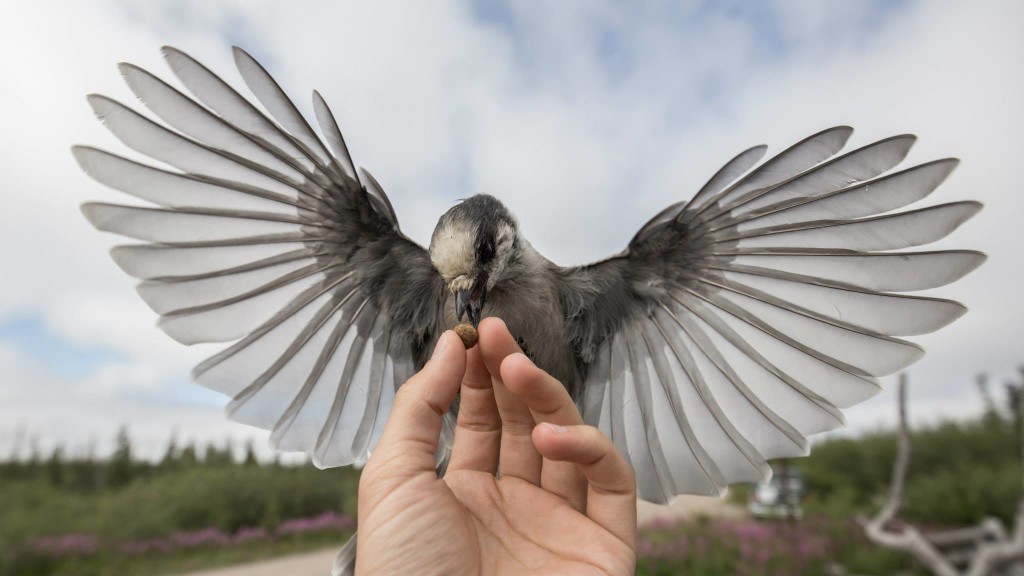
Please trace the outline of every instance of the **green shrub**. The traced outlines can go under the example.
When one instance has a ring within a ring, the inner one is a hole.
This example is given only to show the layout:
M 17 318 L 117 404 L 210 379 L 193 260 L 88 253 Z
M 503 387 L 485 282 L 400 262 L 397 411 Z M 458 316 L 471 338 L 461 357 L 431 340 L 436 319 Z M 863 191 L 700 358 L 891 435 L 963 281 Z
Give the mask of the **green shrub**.
M 1012 522 L 1021 493 L 1022 477 L 1019 435 L 1010 423 L 999 424 L 990 418 L 980 418 L 976 421 L 963 423 L 944 423 L 912 432 L 912 456 L 907 478 L 907 496 L 902 512 L 902 518 L 932 526 L 954 526 L 974 523 L 988 516 L 997 516 L 1007 523 Z M 809 458 L 793 461 L 805 473 L 808 489 L 808 507 L 838 517 L 872 513 L 881 503 L 888 489 L 896 454 L 896 437 L 894 433 L 875 433 L 856 439 L 832 439 L 816 445 Z

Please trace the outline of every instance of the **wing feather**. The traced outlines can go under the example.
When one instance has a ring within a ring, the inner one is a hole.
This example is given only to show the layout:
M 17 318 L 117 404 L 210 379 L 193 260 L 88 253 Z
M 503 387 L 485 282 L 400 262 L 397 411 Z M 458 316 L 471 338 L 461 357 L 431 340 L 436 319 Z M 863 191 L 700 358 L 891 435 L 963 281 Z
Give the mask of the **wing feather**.
M 726 225 L 716 223 L 710 227 L 711 231 L 732 226 L 740 233 L 774 226 L 824 220 L 846 220 L 880 214 L 906 206 L 929 195 L 946 179 L 959 162 L 951 158 L 925 164 L 865 182 L 859 182 L 853 185 L 815 196 L 782 199 L 757 209 L 752 209 L 735 218 L 725 219 Z
M 327 301 L 317 312 L 313 321 L 303 325 L 291 342 L 277 350 L 270 363 L 261 362 L 265 367 L 255 379 L 233 397 L 227 408 L 228 414 L 237 421 L 267 429 L 273 429 L 290 407 L 293 400 L 302 396 L 295 394 L 295 382 L 310 379 L 311 369 L 323 354 L 331 337 L 331 330 L 325 329 L 331 322 L 342 325 L 346 319 L 337 317 L 340 311 L 337 306 Z
M 167 280 L 203 278 L 223 273 L 227 274 L 244 271 L 316 255 L 317 251 L 313 248 L 303 246 L 300 241 L 290 242 L 262 243 L 216 246 L 184 246 L 140 244 L 115 246 L 111 251 L 112 258 L 130 276 L 146 280 Z
M 756 164 L 762 158 L 769 148 L 765 145 L 759 145 L 750 148 L 739 154 L 727 163 L 705 184 L 691 200 L 685 203 L 685 212 L 692 212 L 704 207 L 704 200 L 721 192 Z
M 734 242 L 741 248 L 755 248 L 774 247 L 839 249 L 862 251 L 885 251 L 918 246 L 934 242 L 947 236 L 982 208 L 979 202 L 956 202 L 897 214 L 849 221 L 824 221 L 772 227 L 742 234 L 726 235 L 717 238 L 717 243 Z
M 640 448 L 638 455 L 642 458 L 649 454 L 656 478 L 662 494 L 663 501 L 669 501 L 679 488 L 668 463 L 656 423 L 654 396 L 652 388 L 652 380 L 662 393 L 657 373 L 653 371 L 649 365 L 650 355 L 645 342 L 640 336 L 634 326 L 626 342 L 629 371 L 633 375 L 636 399 L 640 422 L 638 434 L 642 434 L 647 449 Z M 706 466 L 712 465 L 706 455 L 692 439 L 692 430 L 689 430 L 689 423 L 685 421 L 684 426 L 689 434 L 684 434 L 684 441 L 687 446 L 696 446 L 695 454 L 698 468 L 703 472 L 706 479 L 711 481 Z M 659 394 L 659 399 L 665 394 Z
M 723 278 L 732 283 L 753 289 L 770 296 L 777 302 L 797 302 L 809 311 L 836 320 L 850 322 L 861 328 L 892 336 L 920 335 L 930 333 L 954 321 L 966 312 L 966 307 L 956 302 L 939 298 L 919 297 L 882 293 L 857 288 L 800 281 L 780 274 L 774 277 L 737 271 L 722 271 Z
M 609 424 L 605 431 L 620 452 L 631 459 L 632 453 L 627 443 L 626 422 L 625 414 L 627 410 L 626 395 L 627 358 L 622 345 L 622 337 L 616 336 L 611 339 L 609 350 L 609 392 L 608 396 Z M 656 486 L 651 487 L 649 480 L 645 484 L 645 491 L 655 493 L 660 491 L 660 487 Z M 638 477 L 638 487 L 641 479 Z
M 701 207 L 691 213 L 689 220 L 702 216 L 709 208 L 723 206 L 753 191 L 768 188 L 806 171 L 821 162 L 831 157 L 842 149 L 852 133 L 852 128 L 845 126 L 839 126 L 824 130 L 801 141 L 772 158 L 733 184 L 715 195 Z
M 318 165 L 324 166 L 333 159 L 301 113 L 263 66 L 244 50 L 236 46 L 232 48 L 236 66 L 244 81 L 260 103 L 267 109 L 278 124 L 310 153 Z
M 320 350 L 320 354 L 309 370 L 302 387 L 274 425 L 270 441 L 280 450 L 314 451 L 319 435 L 329 416 L 334 393 L 341 378 L 350 347 L 356 337 L 349 334 L 355 315 L 362 304 L 356 297 L 353 289 L 341 301 L 333 303 L 333 310 L 340 316 L 333 326 L 326 343 Z
M 665 328 L 662 324 L 673 323 L 664 310 L 658 310 L 655 316 L 644 325 L 644 337 L 661 385 L 665 393 L 664 412 L 656 422 L 670 431 L 674 427 L 679 429 L 688 448 L 704 462 L 701 467 L 715 486 L 715 496 L 731 482 L 760 480 L 766 471 L 766 463 L 749 442 L 744 439 L 726 417 L 703 376 L 698 369 L 692 351 L 692 342 L 687 342 L 683 333 Z M 677 468 L 685 465 L 685 459 L 674 457 L 671 461 L 676 478 L 684 480 L 686 472 Z M 693 484 L 685 480 L 676 482 L 677 489 Z
M 136 96 L 148 109 L 174 129 L 187 136 L 208 146 L 228 153 L 271 170 L 292 181 L 301 182 L 307 176 L 279 156 L 265 144 L 261 144 L 241 130 L 233 126 L 153 75 L 134 65 L 123 63 L 119 66 L 127 83 Z
M 345 141 L 335 118 L 327 104 L 318 91 L 314 90 L 313 95 L 313 105 L 315 115 L 328 144 L 333 151 L 333 155 L 338 161 L 345 175 L 352 179 L 358 181 L 359 177 Z M 397 221 L 392 212 L 392 220 Z
M 237 301 L 271 290 L 289 282 L 320 271 L 323 265 L 317 263 L 315 258 L 303 258 L 235 273 L 218 274 L 195 279 L 180 280 L 144 281 L 137 286 L 137 291 L 146 303 L 157 313 L 165 314 L 178 310 L 221 305 L 229 301 Z
M 367 300 L 356 310 L 352 335 L 353 342 L 348 348 L 343 371 L 327 418 L 318 436 L 315 449 L 312 454 L 314 464 L 320 468 L 346 465 L 356 462 L 356 457 L 352 449 L 357 429 L 362 420 L 361 416 L 366 404 L 366 389 L 364 383 L 367 379 L 372 361 L 372 344 L 368 345 L 373 324 L 377 317 L 377 311 L 366 305 Z
M 171 208 L 202 207 L 225 210 L 242 210 L 250 212 L 271 212 L 294 216 L 299 215 L 299 203 L 290 197 L 226 181 L 219 181 L 209 178 L 201 179 L 188 175 L 171 172 L 142 164 L 90 147 L 76 146 L 72 150 L 81 168 L 95 180 L 117 190 L 158 205 Z
M 374 324 L 373 345 L 373 353 L 371 361 L 370 376 L 368 383 L 366 408 L 363 412 L 357 429 L 353 437 L 352 452 L 357 460 L 365 461 L 369 455 L 369 447 L 379 410 L 386 375 L 390 333 L 384 330 L 387 320 L 379 316 Z
M 860 373 L 881 376 L 893 373 L 920 359 L 924 352 L 920 347 L 906 341 L 883 335 L 831 317 L 811 311 L 806 308 L 738 283 L 701 281 L 705 284 L 717 289 L 708 291 L 708 300 L 739 318 L 756 318 L 764 323 L 762 329 L 771 333 L 784 335 L 800 349 L 815 349 L 849 366 L 853 366 Z
M 658 227 L 676 219 L 685 219 L 689 213 L 701 209 L 704 205 L 704 201 L 720 192 L 746 172 L 763 157 L 767 149 L 766 145 L 760 145 L 751 148 L 741 153 L 731 160 L 712 177 L 690 201 L 681 201 L 669 206 L 649 221 L 636 233 L 630 245 L 642 242 Z
M 188 173 L 238 182 L 245 185 L 294 198 L 298 197 L 301 183 L 288 180 L 285 176 L 236 156 L 209 148 L 155 123 L 142 115 L 107 97 L 98 95 L 89 95 L 88 100 L 98 118 L 120 141 L 135 151 Z
M 87 203 L 82 206 L 83 215 L 98 229 L 137 239 L 158 243 L 173 244 L 216 242 L 261 237 L 306 239 L 323 237 L 322 224 L 304 222 L 297 218 L 278 214 L 208 209 L 159 209 L 99 203 Z
M 769 407 L 745 384 L 726 359 L 720 348 L 716 347 L 707 331 L 715 330 L 698 317 L 691 316 L 685 308 L 677 308 L 676 312 L 667 312 L 680 328 L 671 332 L 685 337 L 694 343 L 693 352 L 694 370 L 703 376 L 719 402 L 728 421 L 733 424 L 743 440 L 748 441 L 761 458 L 788 457 L 806 454 L 808 443 L 803 435 Z M 766 475 L 770 473 L 770 469 L 765 469 L 766 464 L 758 462 L 758 470 Z
M 726 269 L 839 287 L 851 286 L 879 292 L 905 292 L 923 290 L 944 286 L 961 278 L 982 264 L 987 257 L 979 252 L 962 250 L 933 252 L 867 253 L 843 250 L 809 249 L 751 249 L 731 251 L 722 255 L 729 258 L 729 262 L 721 266 Z
M 754 210 L 780 202 L 798 198 L 813 198 L 877 176 L 897 165 L 905 158 L 916 138 L 910 135 L 903 135 L 882 140 L 825 162 L 809 170 L 768 188 L 754 190 L 706 215 L 706 219 L 710 222 L 720 214 L 730 212 L 733 217 L 739 217 Z
M 664 466 L 658 466 L 650 448 L 637 382 L 636 368 L 632 363 L 628 332 L 613 343 L 612 354 L 612 369 L 613 375 L 611 405 L 613 410 L 612 421 L 612 440 L 634 465 L 638 489 L 651 496 L 653 502 L 668 502 L 670 487 L 663 484 Z
M 217 75 L 185 53 L 173 47 L 164 47 L 162 51 L 172 71 L 196 99 L 225 120 L 257 139 L 288 155 L 294 165 L 300 166 L 308 173 L 314 174 L 317 181 L 329 181 L 317 161 L 308 152 L 297 145 L 294 139 L 276 125 L 248 100 Z

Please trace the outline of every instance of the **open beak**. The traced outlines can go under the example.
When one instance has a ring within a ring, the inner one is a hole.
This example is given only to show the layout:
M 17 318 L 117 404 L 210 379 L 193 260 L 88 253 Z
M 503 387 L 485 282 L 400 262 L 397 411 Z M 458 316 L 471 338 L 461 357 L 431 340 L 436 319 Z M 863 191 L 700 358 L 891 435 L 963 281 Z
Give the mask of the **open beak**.
M 481 274 L 477 278 L 472 287 L 468 290 L 460 290 L 456 292 L 456 315 L 458 320 L 461 321 L 464 315 L 468 316 L 468 320 L 474 327 L 478 327 L 480 320 L 486 296 L 486 292 L 487 276 Z

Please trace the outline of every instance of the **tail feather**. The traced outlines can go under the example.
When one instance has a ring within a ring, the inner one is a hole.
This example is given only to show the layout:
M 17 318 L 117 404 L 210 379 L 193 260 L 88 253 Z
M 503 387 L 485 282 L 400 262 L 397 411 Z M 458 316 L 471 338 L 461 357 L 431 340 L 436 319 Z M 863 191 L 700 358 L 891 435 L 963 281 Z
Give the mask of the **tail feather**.
M 334 561 L 331 572 L 331 576 L 355 576 L 357 537 L 358 533 L 353 533 L 349 540 L 339 552 Z

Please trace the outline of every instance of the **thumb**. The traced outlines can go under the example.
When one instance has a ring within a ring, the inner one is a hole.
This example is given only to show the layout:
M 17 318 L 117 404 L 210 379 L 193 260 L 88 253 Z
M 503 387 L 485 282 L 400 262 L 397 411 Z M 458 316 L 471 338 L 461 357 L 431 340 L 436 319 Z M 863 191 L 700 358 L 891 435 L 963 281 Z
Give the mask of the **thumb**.
M 435 455 L 442 426 L 442 417 L 447 411 L 460 387 L 467 366 L 467 357 L 464 345 L 453 331 L 445 331 L 439 339 L 430 359 L 422 369 L 399 388 L 387 424 L 375 451 L 367 464 L 366 473 L 372 473 L 380 468 L 374 465 L 379 462 L 381 466 L 391 468 L 390 473 L 409 473 L 428 472 L 433 475 L 435 467 Z

